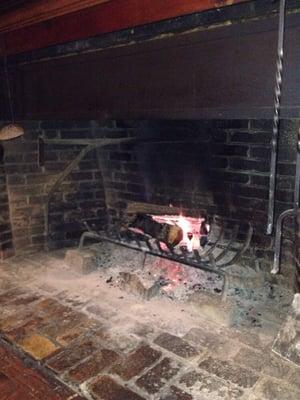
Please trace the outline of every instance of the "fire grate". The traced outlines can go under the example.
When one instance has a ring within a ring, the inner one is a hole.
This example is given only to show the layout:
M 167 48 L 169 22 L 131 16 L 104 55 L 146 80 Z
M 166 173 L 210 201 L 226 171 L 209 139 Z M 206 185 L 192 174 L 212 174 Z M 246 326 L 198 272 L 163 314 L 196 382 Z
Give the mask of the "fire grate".
M 105 231 L 97 232 L 93 230 L 85 223 L 86 230 L 80 238 L 79 249 L 82 249 L 87 239 L 92 239 L 100 242 L 105 241 L 143 252 L 145 256 L 150 255 L 163 258 L 212 273 L 216 274 L 224 278 L 223 291 L 223 295 L 226 295 L 226 289 L 228 284 L 226 268 L 237 263 L 245 253 L 250 245 L 253 233 L 253 228 L 251 224 L 248 225 L 245 241 L 238 248 L 234 246 L 239 232 L 239 226 L 235 225 L 231 230 L 230 239 L 224 240 L 225 234 L 228 230 L 226 223 L 221 223 L 216 236 L 212 237 L 213 228 L 209 233 L 208 240 L 202 251 L 195 250 L 189 251 L 181 247 L 177 247 L 167 246 L 163 243 L 144 234 L 138 233 L 124 227 L 114 226 Z

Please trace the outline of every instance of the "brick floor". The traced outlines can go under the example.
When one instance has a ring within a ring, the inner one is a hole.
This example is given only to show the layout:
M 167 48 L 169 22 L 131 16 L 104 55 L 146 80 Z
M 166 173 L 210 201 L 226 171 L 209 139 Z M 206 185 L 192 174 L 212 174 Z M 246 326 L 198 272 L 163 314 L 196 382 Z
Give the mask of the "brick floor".
M 26 366 L 24 361 L 19 357 L 15 355 L 12 351 L 0 344 L 0 400 L 67 400 L 84 399 L 84 397 L 75 397 L 76 393 L 66 386 L 52 378 L 48 378 L 43 374 L 37 370 Z
M 109 284 L 100 285 L 97 271 L 86 288 L 84 278 L 76 278 L 74 290 L 69 280 L 49 282 L 41 277 L 28 283 L 21 281 L 17 282 L 15 277 L 1 287 L 1 262 L 0 264 L 0 400 L 81 400 L 85 399 L 108 400 L 294 400 L 300 399 L 300 368 L 281 359 L 271 352 L 273 337 L 256 330 L 225 327 L 204 319 L 199 312 L 185 305 L 164 299 L 163 306 L 118 293 Z M 55 262 L 54 256 L 43 254 L 41 263 L 49 258 L 53 270 Z M 15 355 L 16 348 L 21 357 Z M 178 306 L 182 312 L 178 313 Z

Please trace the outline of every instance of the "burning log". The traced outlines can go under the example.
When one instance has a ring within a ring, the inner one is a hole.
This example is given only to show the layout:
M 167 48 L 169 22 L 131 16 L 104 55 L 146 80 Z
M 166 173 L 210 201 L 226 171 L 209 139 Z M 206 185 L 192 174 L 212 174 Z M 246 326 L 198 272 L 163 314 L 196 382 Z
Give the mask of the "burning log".
M 175 246 L 179 244 L 182 240 L 184 235 L 182 229 L 178 226 L 165 223 L 161 223 L 154 220 L 150 215 L 144 214 L 138 214 L 134 220 L 130 225 L 130 227 L 136 228 L 140 230 L 145 234 L 149 235 L 154 238 L 170 246 Z

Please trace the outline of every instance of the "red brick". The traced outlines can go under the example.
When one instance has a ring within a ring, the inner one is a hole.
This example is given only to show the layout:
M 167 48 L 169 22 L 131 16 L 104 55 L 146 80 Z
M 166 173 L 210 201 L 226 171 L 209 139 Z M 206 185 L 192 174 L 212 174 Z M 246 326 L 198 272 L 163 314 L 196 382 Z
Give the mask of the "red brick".
M 40 400 L 44 399 L 51 400 L 66 400 L 75 395 L 75 393 L 67 387 L 53 378 L 46 377 L 36 370 L 25 366 L 23 361 L 6 348 L 0 346 L 0 400 Z M 83 397 L 74 398 L 74 400 L 83 400 Z
M 136 384 L 151 394 L 157 393 L 170 379 L 178 373 L 180 366 L 176 361 L 165 357 L 162 361 L 151 369 L 145 374 L 137 380 Z
M 97 375 L 101 372 L 106 368 L 110 367 L 112 364 L 118 360 L 120 356 L 115 352 L 111 350 L 104 349 L 99 352 L 87 360 L 81 363 L 74 368 L 69 371 L 69 375 L 72 380 L 78 383 L 82 383 L 87 380 Z
M 124 380 L 128 380 L 141 373 L 144 369 L 149 367 L 160 358 L 162 352 L 156 351 L 158 350 L 153 349 L 147 345 L 143 345 L 123 359 L 120 363 L 118 363 L 113 367 L 111 371 L 116 374 L 123 378 Z
M 154 342 L 161 347 L 183 358 L 189 358 L 198 355 L 198 351 L 192 346 L 190 344 L 179 337 L 172 335 L 168 333 L 163 333 L 157 337 Z
M 127 388 L 125 388 L 114 381 L 111 377 L 107 376 L 103 376 L 96 379 L 91 385 L 91 389 L 96 399 L 107 400 L 144 400 L 142 397 Z
M 83 341 L 83 342 L 76 344 L 75 343 L 66 348 L 61 351 L 56 355 L 50 359 L 47 363 L 48 366 L 55 371 L 60 373 L 65 371 L 69 369 L 74 366 L 82 360 L 97 351 L 96 345 L 91 341 Z
M 16 385 L 10 380 L 8 376 L 0 372 L 0 400 L 3 400 L 7 398 L 11 395 L 16 391 Z

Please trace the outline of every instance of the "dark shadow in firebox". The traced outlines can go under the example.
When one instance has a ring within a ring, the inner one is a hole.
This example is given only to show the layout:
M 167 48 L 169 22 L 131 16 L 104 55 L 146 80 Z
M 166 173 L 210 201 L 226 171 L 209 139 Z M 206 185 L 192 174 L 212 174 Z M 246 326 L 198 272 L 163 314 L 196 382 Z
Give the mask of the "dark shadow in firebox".
M 196 216 L 200 213 L 226 215 L 228 216 L 233 205 L 232 196 L 222 176 L 227 161 L 216 153 L 214 134 L 213 130 L 206 121 L 143 121 L 140 125 L 140 137 L 146 140 L 135 145 L 135 150 L 140 172 L 144 186 L 146 201 L 155 204 L 179 206 Z

